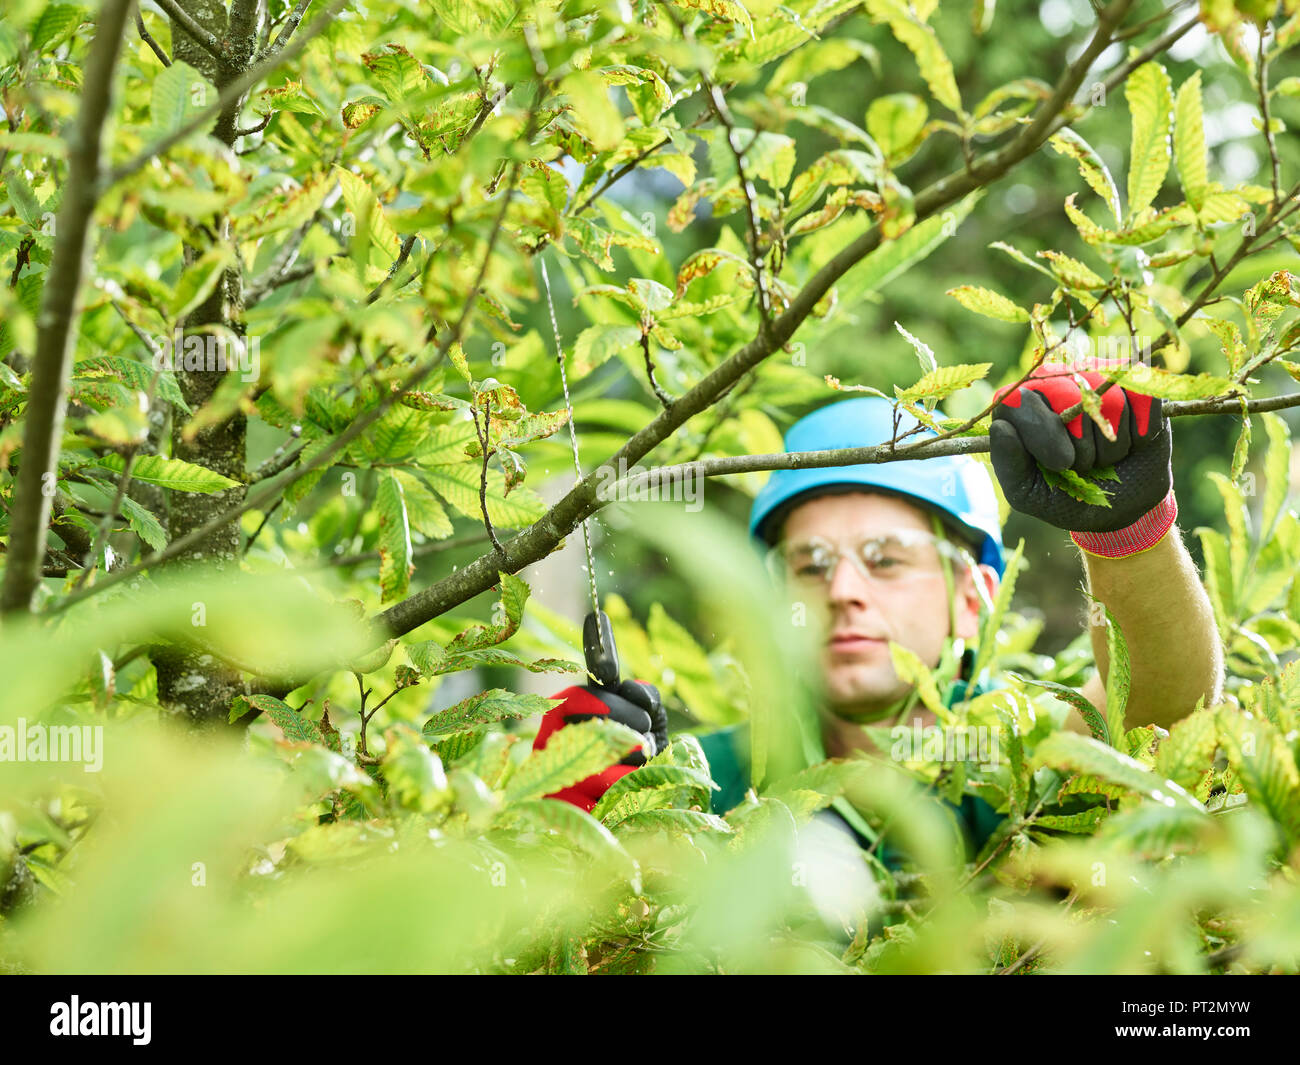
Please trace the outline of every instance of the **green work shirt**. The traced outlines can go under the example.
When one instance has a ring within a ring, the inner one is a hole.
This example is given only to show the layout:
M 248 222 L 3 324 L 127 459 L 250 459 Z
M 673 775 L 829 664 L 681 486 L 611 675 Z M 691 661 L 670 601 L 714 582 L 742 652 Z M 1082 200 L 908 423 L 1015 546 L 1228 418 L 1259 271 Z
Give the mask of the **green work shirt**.
M 750 770 L 750 743 L 747 725 L 741 724 L 696 736 L 708 760 L 712 777 L 720 789 L 713 794 L 711 806 L 714 814 L 724 814 L 742 802 L 746 792 L 751 787 Z M 968 858 L 973 858 L 1005 818 L 981 797 L 966 794 L 958 806 L 942 799 L 944 805 L 954 812 L 967 844 Z M 896 868 L 902 863 L 903 855 L 883 841 L 879 856 L 887 867 Z M 862 847 L 867 848 L 873 844 L 846 817 L 832 806 L 830 811 L 839 817 Z M 950 705 L 965 697 L 965 685 L 958 681 L 950 690 L 946 703 Z M 976 695 L 998 685 L 984 684 L 976 688 Z

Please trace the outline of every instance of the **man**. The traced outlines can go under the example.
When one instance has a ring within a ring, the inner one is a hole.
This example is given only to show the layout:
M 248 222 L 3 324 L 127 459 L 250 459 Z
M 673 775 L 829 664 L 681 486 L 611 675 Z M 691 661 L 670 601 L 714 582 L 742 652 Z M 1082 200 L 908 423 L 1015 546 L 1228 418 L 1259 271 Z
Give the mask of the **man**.
M 896 676 L 888 646 L 891 640 L 914 652 L 932 670 L 946 657 L 969 671 L 974 657 L 963 646 L 976 635 L 980 604 L 995 592 L 1004 567 L 996 495 L 984 468 L 969 455 L 834 468 L 775 471 L 754 502 L 749 529 L 768 548 L 775 567 L 823 626 L 821 721 L 824 752 L 830 758 L 873 749 L 863 724 L 934 725 L 933 713 L 913 705 L 910 686 Z M 1089 593 L 1108 608 L 1125 637 L 1131 659 L 1128 723 L 1167 726 L 1190 712 L 1199 698 L 1216 702 L 1222 684 L 1222 652 L 1207 596 L 1177 530 L 1171 459 L 1171 428 L 1156 399 L 1114 386 L 1102 394 L 1101 413 L 1112 429 L 1106 435 L 1084 414 L 1063 423 L 1060 414 L 1080 401 L 1079 376 L 1097 389 L 1102 375 L 1046 363 L 1021 388 L 999 391 L 990 431 L 992 465 L 1010 506 L 1068 531 L 1082 554 Z M 867 446 L 887 441 L 895 435 L 894 406 L 882 398 L 860 398 L 837 402 L 798 421 L 785 438 L 788 452 Z M 560 692 L 566 701 L 548 714 L 534 746 L 542 748 L 555 730 L 578 717 L 609 713 L 647 735 L 647 748 L 663 746 L 656 691 L 629 680 L 615 693 L 590 685 Z M 732 730 L 700 737 L 718 784 L 714 807 L 722 812 L 739 801 L 748 785 L 746 747 Z M 1084 474 L 1113 467 L 1115 479 L 1102 481 L 1111 506 L 1081 503 L 1051 482 L 1043 469 Z M 557 795 L 589 810 L 614 780 L 635 768 L 644 758 L 637 754 Z M 1089 702 L 1105 713 L 1106 626 L 1093 624 L 1090 633 L 1099 670 L 1082 689 Z M 973 848 L 989 834 L 997 816 L 981 801 L 967 800 L 960 809 Z M 949 701 L 985 680 L 961 672 L 945 696 Z M 1072 709 L 1066 726 L 1087 732 L 1081 716 Z M 862 841 L 862 822 L 844 810 L 845 819 Z M 897 430 L 904 433 L 917 423 L 904 415 Z

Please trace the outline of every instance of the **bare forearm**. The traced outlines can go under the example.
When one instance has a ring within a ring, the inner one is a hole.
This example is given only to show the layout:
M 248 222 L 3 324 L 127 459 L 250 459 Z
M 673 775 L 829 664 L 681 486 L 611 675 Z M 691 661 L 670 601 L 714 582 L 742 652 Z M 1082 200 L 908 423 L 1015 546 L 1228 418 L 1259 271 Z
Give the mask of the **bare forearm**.
M 1223 680 L 1222 650 L 1209 599 L 1176 525 L 1155 546 L 1144 552 L 1119 559 L 1107 559 L 1082 552 L 1089 590 L 1114 616 L 1126 641 L 1131 665 L 1131 684 L 1126 713 L 1127 727 L 1154 724 L 1166 727 L 1190 713 L 1202 696 L 1207 707 L 1219 699 Z M 1090 633 L 1100 677 L 1105 678 L 1109 663 L 1104 616 L 1098 619 L 1096 611 L 1089 611 Z

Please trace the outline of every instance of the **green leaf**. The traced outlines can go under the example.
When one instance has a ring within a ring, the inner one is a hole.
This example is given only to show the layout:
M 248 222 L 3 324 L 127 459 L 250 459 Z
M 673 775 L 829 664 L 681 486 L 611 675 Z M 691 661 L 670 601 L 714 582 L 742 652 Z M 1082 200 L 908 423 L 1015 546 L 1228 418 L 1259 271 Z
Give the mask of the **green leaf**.
M 81 24 L 85 17 L 83 9 L 75 5 L 51 4 L 45 8 L 32 26 L 30 47 L 33 54 L 52 51 L 64 43 Z
M 136 455 L 131 468 L 131 475 L 133 480 L 172 490 L 206 494 L 211 494 L 242 486 L 239 482 L 201 466 L 177 459 L 170 459 L 155 455 Z M 97 466 L 119 473 L 123 472 L 126 465 L 122 456 L 114 454 L 101 457 Z
M 1204 813 L 1203 807 L 1181 786 L 1152 771 L 1133 758 L 1092 738 L 1065 731 L 1059 731 L 1051 734 L 1036 747 L 1033 760 L 1034 767 L 1046 765 L 1057 769 L 1092 775 L 1122 786 L 1128 790 L 1172 808 L 1182 808 L 1191 812 Z
M 1111 507 L 1110 498 L 1101 486 L 1070 469 L 1056 471 L 1045 468 L 1040 465 L 1039 469 L 1044 481 L 1077 501 L 1101 507 Z
M 545 714 L 560 701 L 532 694 L 513 693 L 502 689 L 491 689 L 463 700 L 453 706 L 434 714 L 423 726 L 423 734 L 427 740 L 447 733 L 472 729 L 484 724 L 513 719 L 520 719 Z
M 955 113 L 963 114 L 960 96 L 955 80 L 952 66 L 933 29 L 913 16 L 900 0 L 867 0 L 866 6 L 874 22 L 887 22 L 895 37 L 913 53 L 921 73 L 935 98 Z
M 180 321 L 211 295 L 226 270 L 234 264 L 235 256 L 229 245 L 219 244 L 206 251 L 198 260 L 183 271 L 168 304 L 168 315 L 174 321 Z M 180 356 L 175 352 L 172 357 L 179 362 Z
M 592 815 L 565 801 L 541 798 L 514 802 L 504 810 L 498 821 L 507 823 L 521 822 L 534 828 L 555 833 L 559 840 L 600 862 L 608 862 L 620 870 L 634 892 L 640 893 L 642 889 L 639 866 L 613 834 Z
M 911 156 L 919 147 L 923 139 L 929 108 L 923 99 L 911 93 L 893 93 L 874 98 L 868 108 L 866 118 L 867 130 L 883 152 L 891 166 L 897 166 Z
M 579 336 L 575 345 L 572 367 L 572 372 L 575 377 L 585 376 L 620 351 L 639 343 L 642 335 L 641 327 L 634 325 L 599 324 L 585 329 Z
M 966 308 L 982 315 L 1004 322 L 1028 322 L 1029 314 L 1006 297 L 992 290 L 977 286 L 963 285 L 947 290 L 946 294 L 953 297 Z
M 659 809 L 638 812 L 622 820 L 617 826 L 619 833 L 639 831 L 665 832 L 671 835 L 689 837 L 701 832 L 712 832 L 722 834 L 730 834 L 734 831 L 728 822 L 715 815 L 695 811 L 674 809 Z
M 1186 200 L 1196 212 L 1201 209 L 1209 185 L 1207 155 L 1201 94 L 1201 71 L 1197 70 L 1180 86 L 1175 103 L 1175 120 L 1174 147 L 1176 167 Z
M 457 511 L 466 517 L 481 523 L 482 517 L 479 498 L 480 472 L 471 462 L 458 465 L 438 465 L 422 470 L 422 478 L 444 500 Z M 496 470 L 488 470 L 486 499 L 489 518 L 496 527 L 520 528 L 531 524 L 543 516 L 547 509 L 545 502 L 532 490 L 523 486 L 515 487 L 507 499 L 504 494 L 502 474 Z
M 156 516 L 149 510 L 127 495 L 123 495 L 120 505 L 131 529 L 150 547 L 156 551 L 165 547 L 167 543 L 167 536 Z
M 1155 771 L 1189 789 L 1195 788 L 1207 768 L 1211 767 L 1218 742 L 1217 719 L 1213 711 L 1202 709 L 1195 712 L 1172 726 L 1167 737 L 1161 740 L 1156 756 Z
M 924 375 L 920 380 L 906 389 L 895 388 L 896 397 L 903 402 L 910 402 L 920 399 L 930 399 L 940 401 L 986 376 L 992 366 L 991 362 L 941 367 Z
M 200 71 L 180 60 L 174 60 L 172 64 L 153 76 L 150 107 L 151 137 L 156 140 L 177 131 L 218 99 L 217 89 Z
M 1080 172 L 1088 184 L 1110 207 L 1117 224 L 1122 218 L 1118 190 L 1109 170 L 1100 156 L 1086 141 L 1071 128 L 1065 127 L 1050 138 L 1049 143 L 1058 153 L 1069 156 L 1077 162 Z
M 917 223 L 895 240 L 885 242 L 870 254 L 838 284 L 841 303 L 850 307 L 865 294 L 877 292 L 890 282 L 922 261 L 954 234 L 983 194 L 977 190 L 940 215 L 935 215 Z
M 694 804 L 707 808 L 710 792 L 719 789 L 704 772 L 689 767 L 665 764 L 647 764 L 623 776 L 608 788 L 592 811 L 592 816 L 602 821 L 609 819 L 611 824 L 623 818 L 617 814 L 626 805 L 623 801 L 630 796 L 642 793 L 666 791 L 684 791 L 690 794 Z M 621 816 L 636 812 L 638 808 L 629 806 Z
M 509 779 L 505 794 L 508 802 L 539 798 L 575 784 L 618 763 L 620 759 L 645 742 L 640 734 L 616 722 L 601 718 L 564 726 L 551 735 L 545 748 L 533 751 Z
M 1171 81 L 1163 66 L 1151 60 L 1134 70 L 1125 82 L 1125 94 L 1129 107 L 1132 125 L 1128 186 L 1128 220 L 1133 221 L 1152 203 L 1164 182 L 1170 162 L 1169 142 L 1172 106 Z
M 1262 416 L 1269 443 L 1264 462 L 1266 482 L 1259 529 L 1262 540 L 1267 540 L 1271 538 L 1276 521 L 1280 514 L 1288 496 L 1291 453 L 1290 433 L 1286 422 L 1275 413 L 1266 412 Z
M 409 589 L 409 579 L 414 567 L 410 528 L 403 487 L 391 470 L 380 471 L 376 497 L 376 510 L 379 516 L 378 548 L 380 557 L 379 577 L 381 589 L 381 603 L 387 603 L 403 598 Z
M 1009 607 L 1022 564 L 1024 549 L 1024 542 L 1022 538 L 1006 563 L 1003 577 L 987 617 L 981 621 L 979 643 L 971 678 L 979 678 L 992 660 L 996 645 L 996 639 L 1006 612 Z
M 228 720 L 233 723 L 255 709 L 263 713 L 279 728 L 290 742 L 324 743 L 317 724 L 305 718 L 286 703 L 269 695 L 251 695 L 247 696 L 236 696 L 233 701 Z
M 1110 735 L 1105 716 L 1078 690 L 1056 682 L 1040 680 L 1012 673 L 1008 673 L 1023 683 L 1044 688 L 1075 709 L 1081 716 L 1094 738 L 1103 743 L 1110 745 Z
M 1286 737 L 1267 719 L 1249 716 L 1231 707 L 1223 707 L 1218 714 L 1219 736 L 1230 766 L 1236 773 L 1249 798 L 1282 829 L 1289 845 L 1300 836 L 1300 774 Z
M 891 640 L 888 647 L 894 670 L 899 680 L 910 687 L 914 687 L 924 706 L 940 720 L 945 722 L 951 720 L 952 714 L 944 704 L 939 692 L 934 675 L 915 652 Z

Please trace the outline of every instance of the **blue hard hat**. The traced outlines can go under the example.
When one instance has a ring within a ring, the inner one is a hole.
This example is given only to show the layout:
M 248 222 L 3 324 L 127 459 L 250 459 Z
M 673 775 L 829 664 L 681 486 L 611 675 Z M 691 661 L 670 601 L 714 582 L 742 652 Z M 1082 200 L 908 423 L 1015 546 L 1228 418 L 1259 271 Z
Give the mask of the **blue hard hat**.
M 809 469 L 775 470 L 753 501 L 750 519 L 750 534 L 765 542 L 772 543 L 786 514 L 798 503 L 817 495 L 860 488 L 899 495 L 940 516 L 978 546 L 978 562 L 993 567 L 1001 578 L 1004 564 L 997 496 L 987 470 L 969 454 L 927 459 Z M 883 397 L 856 397 L 827 405 L 797 421 L 785 436 L 786 453 L 870 446 L 889 441 L 894 435 L 895 405 Z M 912 415 L 899 408 L 899 435 L 920 424 Z M 935 436 L 934 431 L 921 427 L 916 436 Z

